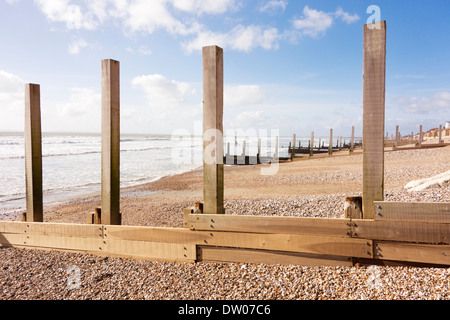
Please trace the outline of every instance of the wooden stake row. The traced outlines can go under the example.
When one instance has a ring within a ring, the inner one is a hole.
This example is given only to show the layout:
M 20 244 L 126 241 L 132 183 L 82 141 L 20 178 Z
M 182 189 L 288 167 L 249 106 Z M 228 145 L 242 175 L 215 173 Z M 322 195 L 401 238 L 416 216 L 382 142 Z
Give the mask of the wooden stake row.
M 107 59 L 102 61 L 102 144 L 102 153 L 101 199 L 102 207 L 101 221 L 104 224 L 121 224 L 120 205 L 120 87 L 119 61 Z M 42 161 L 42 147 L 40 105 L 40 86 L 36 84 L 25 84 L 25 149 L 26 183 L 26 221 L 43 222 Z

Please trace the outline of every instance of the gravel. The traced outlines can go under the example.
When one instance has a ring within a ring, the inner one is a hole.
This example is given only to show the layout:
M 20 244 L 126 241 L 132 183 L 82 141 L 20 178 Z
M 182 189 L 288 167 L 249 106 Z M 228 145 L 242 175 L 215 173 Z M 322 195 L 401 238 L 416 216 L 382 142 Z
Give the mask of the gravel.
M 213 299 L 282 299 L 286 300 L 299 299 L 349 300 L 360 299 L 414 300 L 425 299 L 450 299 L 450 268 L 390 267 L 385 266 L 351 267 L 316 267 L 226 263 L 175 263 L 103 257 L 87 254 L 0 247 L 0 300 L 27 299 L 68 299 L 73 300 L 100 299 L 202 300 Z M 389 186 L 385 193 L 385 201 L 450 202 L 450 188 L 433 188 L 418 192 L 407 192 L 402 187 L 406 182 L 440 173 L 449 170 L 448 162 L 450 151 L 449 147 L 440 149 L 404 151 L 386 154 L 386 161 L 399 161 L 403 163 L 401 167 L 386 166 L 386 181 Z M 317 196 L 300 196 L 242 199 L 228 199 L 225 203 L 227 214 L 241 215 L 245 214 L 342 218 L 344 193 Z M 181 201 L 158 207 L 158 215 L 145 217 L 153 226 L 180 227 L 182 223 L 182 208 L 192 204 Z M 289 178 L 298 179 L 338 180 L 355 181 L 362 178 L 358 170 L 342 173 Z M 425 156 L 433 160 L 418 166 L 417 161 Z

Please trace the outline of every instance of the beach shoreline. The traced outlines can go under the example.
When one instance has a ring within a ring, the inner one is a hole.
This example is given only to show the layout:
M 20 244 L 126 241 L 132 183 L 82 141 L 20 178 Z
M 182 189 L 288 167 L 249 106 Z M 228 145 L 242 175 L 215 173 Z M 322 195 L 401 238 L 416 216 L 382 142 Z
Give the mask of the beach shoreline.
M 225 166 L 224 188 L 226 214 L 256 214 L 289 215 L 289 207 L 312 207 L 306 211 L 312 216 L 339 217 L 343 212 L 343 202 L 346 195 L 362 195 L 362 150 L 358 149 L 351 156 L 347 150 L 336 153 L 331 157 L 327 155 L 299 158 L 280 163 L 275 175 L 261 175 L 261 169 L 269 165 L 257 165 Z M 203 197 L 203 185 L 202 168 L 164 177 L 152 182 L 121 188 L 121 202 L 122 224 L 129 225 L 161 226 L 168 227 L 182 227 L 182 209 L 201 201 Z M 432 149 L 417 149 L 385 153 L 385 191 L 388 199 L 399 199 L 423 201 L 444 201 L 449 190 L 444 190 L 442 197 L 427 196 L 427 192 L 409 194 L 402 188 L 410 181 L 428 177 L 449 170 L 446 160 L 450 153 L 450 146 Z M 90 194 L 78 196 L 61 202 L 44 204 L 44 222 L 85 223 L 85 215 L 101 205 L 100 192 Z M 308 216 L 306 212 L 293 211 L 293 216 Z M 262 212 L 252 202 L 264 207 L 273 207 Z M 292 206 L 283 204 L 284 200 L 292 202 Z M 16 215 L 9 220 L 17 219 Z
M 78 253 L 1 247 L 0 252 L 0 281 L 3 285 L 0 295 L 0 299 L 60 299 L 81 300 L 92 299 L 209 300 L 272 299 L 291 300 L 295 299 L 348 300 L 360 299 L 413 300 L 449 300 L 450 268 L 383 266 L 310 266 L 282 265 L 275 261 L 270 264 L 197 262 L 189 263 L 154 261 L 108 257 Z M 225 201 L 226 214 L 320 217 L 334 218 L 342 216 L 344 196 L 351 194 L 362 194 L 362 152 L 358 152 L 351 156 L 347 154 L 281 163 L 277 174 L 272 176 L 260 176 L 261 165 L 245 166 L 226 166 L 225 171 Z M 202 170 L 197 170 L 164 178 L 154 182 L 121 190 L 122 224 L 161 227 L 183 227 L 183 208 L 202 200 Z M 438 187 L 416 192 L 407 192 L 404 187 L 408 181 L 432 176 L 449 170 L 450 146 L 441 148 L 385 152 L 385 201 L 450 202 L 450 187 Z M 44 222 L 85 223 L 85 215 L 99 205 L 99 194 L 51 207 L 45 205 Z M 68 286 L 68 270 L 79 270 L 79 286 L 75 288 Z

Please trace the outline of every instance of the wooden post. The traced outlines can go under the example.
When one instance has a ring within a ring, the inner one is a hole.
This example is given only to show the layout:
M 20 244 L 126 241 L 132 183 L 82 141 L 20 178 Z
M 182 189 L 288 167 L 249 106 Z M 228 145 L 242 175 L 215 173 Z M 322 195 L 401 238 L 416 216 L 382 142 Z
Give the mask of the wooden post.
M 312 132 L 311 135 L 310 150 L 310 156 L 313 156 L 314 138 L 314 132 Z
M 261 156 L 261 138 L 258 138 L 258 152 L 257 150 L 258 158 L 262 157 Z
M 24 131 L 25 143 L 26 196 L 26 221 L 31 222 L 43 222 L 43 202 L 42 179 L 42 154 L 41 131 L 40 98 L 40 85 L 36 84 L 25 84 L 25 127 Z
M 354 134 L 355 128 L 356 127 L 352 126 L 352 131 L 350 145 L 350 152 L 353 152 L 354 150 Z
M 400 126 L 396 125 L 396 135 L 395 146 L 397 149 L 400 143 L 400 138 L 399 127 Z
M 101 220 L 102 224 L 111 225 L 121 225 L 120 204 L 120 71 L 120 65 L 118 61 L 106 59 L 102 61 L 102 127 L 101 131 L 102 135 L 102 158 L 101 201 Z
M 423 137 L 423 127 L 424 126 L 420 125 L 419 136 L 418 140 L 419 142 L 419 147 L 423 146 L 422 145 Z
M 385 81 L 386 59 L 386 22 L 382 21 L 374 25 L 364 25 L 364 50 L 363 97 L 363 215 L 364 219 L 373 219 L 375 211 L 374 208 L 374 201 L 383 201 L 384 197 L 384 139 L 385 117 Z
M 293 138 L 292 151 L 292 157 L 295 157 L 296 139 L 296 134 L 293 134 Z
M 439 125 L 438 141 L 438 144 L 442 144 L 442 125 Z
M 276 136 L 275 145 L 275 151 L 274 158 L 277 159 L 279 158 L 278 150 L 279 148 L 279 138 L 280 137 Z
M 203 166 L 203 189 L 204 213 L 213 214 L 224 214 L 224 208 L 223 201 L 224 199 L 224 176 L 223 155 L 223 145 L 222 141 L 223 129 L 223 49 L 217 46 L 207 46 L 202 48 L 203 64 Z M 207 136 L 216 138 L 212 142 Z M 212 149 L 214 154 L 208 151 Z
M 330 129 L 330 133 L 329 146 L 329 155 L 332 155 L 333 153 L 333 148 L 332 144 L 333 138 L 333 129 Z

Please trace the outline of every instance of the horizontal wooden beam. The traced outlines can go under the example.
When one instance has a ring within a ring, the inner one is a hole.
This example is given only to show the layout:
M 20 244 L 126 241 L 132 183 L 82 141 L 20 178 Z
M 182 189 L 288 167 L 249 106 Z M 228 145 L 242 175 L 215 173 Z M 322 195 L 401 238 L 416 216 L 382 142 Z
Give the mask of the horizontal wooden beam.
M 427 222 L 433 222 L 450 223 L 450 202 L 440 203 L 430 203 L 416 202 L 374 202 L 375 210 L 375 220 L 379 221 L 392 220 Z
M 450 265 L 450 245 L 436 245 L 416 244 L 412 244 L 393 242 L 383 242 L 379 241 L 374 243 L 375 253 L 373 258 L 377 259 L 399 261 L 419 262 L 443 265 Z
M 66 250 L 110 256 L 116 256 L 157 260 L 178 261 L 194 262 L 196 258 L 196 246 L 187 244 L 141 241 L 104 239 L 100 237 L 95 238 L 91 238 L 68 236 L 55 236 L 35 234 L 11 233 L 0 233 L 0 246 L 7 247 L 22 247 L 38 249 L 45 249 Z
M 105 239 L 123 239 L 137 241 L 166 242 L 184 244 L 189 244 L 213 246 L 256 249 L 285 251 L 342 256 L 368 257 L 372 254 L 371 245 L 371 241 L 363 239 L 353 239 L 348 236 L 334 236 L 327 234 L 322 235 L 314 234 L 306 234 L 250 233 L 225 231 L 221 231 L 213 229 L 202 231 L 179 228 L 164 228 L 121 226 L 104 226 L 104 231 Z M 203 216 L 222 217 L 225 215 L 198 215 Z
M 358 238 L 377 240 L 424 243 L 437 244 L 449 244 L 450 238 L 450 224 L 444 223 L 434 223 L 407 221 L 378 221 L 358 219 L 356 220 L 352 220 L 352 236 Z
M 197 252 L 197 261 L 208 262 L 223 262 L 242 263 L 265 264 L 295 265 L 310 266 L 351 266 L 352 262 L 350 258 L 337 256 L 318 255 L 301 253 L 265 250 L 247 249 L 242 249 L 222 247 L 199 246 Z
M 103 238 L 103 225 L 70 224 L 58 223 L 30 222 L 1 221 L 0 221 L 0 233 L 15 233 L 22 234 L 45 235 L 57 236 L 72 237 L 94 238 L 98 237 Z
M 343 237 L 347 237 L 350 230 L 350 219 L 320 218 L 294 217 L 278 217 L 227 215 L 190 214 L 188 220 L 188 227 L 193 230 L 216 231 L 246 232 L 253 233 L 308 234 L 316 235 L 321 234 L 329 236 Z
M 334 237 L 318 235 L 273 234 L 244 233 L 240 232 L 210 232 L 208 239 L 204 241 L 203 245 L 241 248 L 295 252 L 352 257 L 372 257 L 372 240 L 350 238 Z

